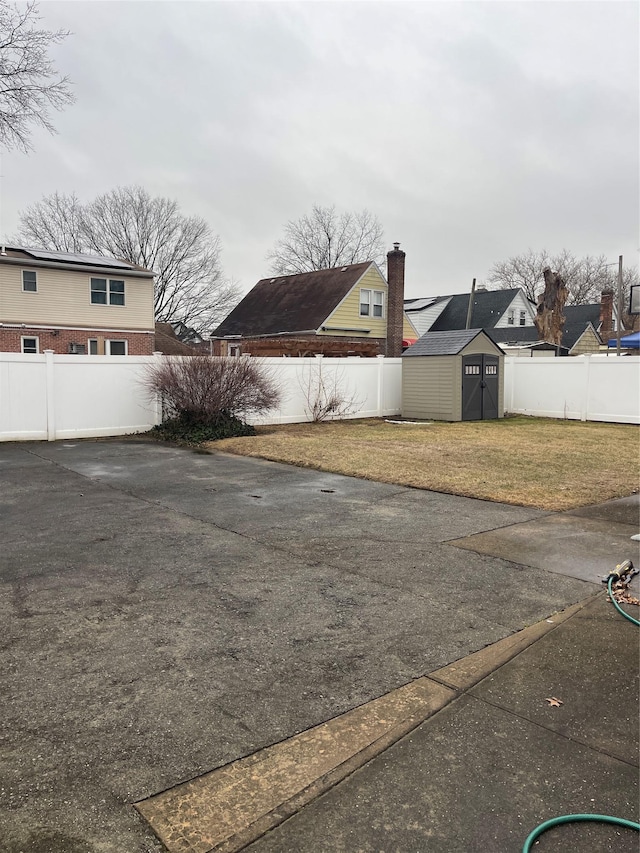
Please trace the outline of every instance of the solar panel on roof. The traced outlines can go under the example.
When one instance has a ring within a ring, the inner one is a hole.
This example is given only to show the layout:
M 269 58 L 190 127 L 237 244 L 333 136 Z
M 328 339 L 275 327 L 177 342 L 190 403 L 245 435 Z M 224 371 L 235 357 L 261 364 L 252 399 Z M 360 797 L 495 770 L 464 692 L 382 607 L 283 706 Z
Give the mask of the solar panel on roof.
M 33 257 L 40 260 L 54 260 L 78 263 L 92 264 L 107 267 L 126 269 L 131 269 L 132 265 L 114 258 L 76 253 L 70 253 L 36 249 L 24 249 Z

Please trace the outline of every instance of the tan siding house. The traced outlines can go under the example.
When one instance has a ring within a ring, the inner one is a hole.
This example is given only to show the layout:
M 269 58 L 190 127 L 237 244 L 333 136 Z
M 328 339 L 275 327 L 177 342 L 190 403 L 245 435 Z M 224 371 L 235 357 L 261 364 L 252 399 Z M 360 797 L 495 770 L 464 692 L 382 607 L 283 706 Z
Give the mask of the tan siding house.
M 6 351 L 41 352 L 49 348 L 58 353 L 123 354 L 150 354 L 153 349 L 154 323 L 154 285 L 152 272 L 128 263 L 111 258 L 6 247 L 0 254 L 0 349 Z

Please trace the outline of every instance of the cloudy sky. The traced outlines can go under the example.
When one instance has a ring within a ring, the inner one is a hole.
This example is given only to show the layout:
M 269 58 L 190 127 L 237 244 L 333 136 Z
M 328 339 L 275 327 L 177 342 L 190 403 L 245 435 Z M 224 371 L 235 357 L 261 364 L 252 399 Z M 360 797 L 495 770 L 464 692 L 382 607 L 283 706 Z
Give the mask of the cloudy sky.
M 20 211 L 55 190 L 88 199 L 115 186 L 140 183 L 153 194 L 177 198 L 184 213 L 202 215 L 222 240 L 224 270 L 246 290 L 269 272 L 265 258 L 287 220 L 300 218 L 316 203 L 354 212 L 367 208 L 380 218 L 388 246 L 398 240 L 407 254 L 406 296 L 465 292 L 474 276 L 481 281 L 493 263 L 531 248 L 599 255 L 637 267 L 639 256 L 639 6 L 634 2 L 366 2 L 159 2 L 44 1 L 39 7 L 48 29 L 66 28 L 74 33 L 53 53 L 57 67 L 72 78 L 77 102 L 53 117 L 59 134 L 34 133 L 34 152 L 1 154 L 2 232 L 15 234 Z

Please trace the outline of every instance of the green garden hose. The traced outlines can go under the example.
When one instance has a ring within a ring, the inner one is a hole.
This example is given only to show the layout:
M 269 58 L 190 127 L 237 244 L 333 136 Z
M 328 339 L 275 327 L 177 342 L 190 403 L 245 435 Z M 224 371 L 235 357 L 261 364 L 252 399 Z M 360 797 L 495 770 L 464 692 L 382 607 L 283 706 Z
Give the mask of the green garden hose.
M 611 816 L 594 814 L 571 814 L 553 818 L 544 822 L 534 829 L 527 838 L 522 849 L 522 853 L 530 853 L 534 841 L 544 832 L 554 826 L 567 823 L 574 822 L 592 821 L 612 824 L 640 831 L 640 824 L 621 818 Z
M 587 814 L 570 814 L 553 818 L 540 824 L 529 834 L 523 846 L 522 853 L 530 853 L 534 841 L 547 830 L 555 826 L 567 823 L 588 821 L 606 823 L 633 829 L 640 832 L 640 824 L 625 819 L 607 815 Z M 604 579 L 607 584 L 608 593 L 610 599 L 620 614 L 637 626 L 640 626 L 640 622 L 629 615 L 620 607 L 614 596 L 612 586 L 613 582 L 621 579 L 633 572 L 633 564 L 629 560 L 621 564 Z
M 628 614 L 620 607 L 613 594 L 612 587 L 613 582 L 615 578 L 614 574 L 610 574 L 608 578 L 607 585 L 608 593 L 611 600 L 614 605 L 620 614 L 637 626 L 640 626 L 640 622 Z

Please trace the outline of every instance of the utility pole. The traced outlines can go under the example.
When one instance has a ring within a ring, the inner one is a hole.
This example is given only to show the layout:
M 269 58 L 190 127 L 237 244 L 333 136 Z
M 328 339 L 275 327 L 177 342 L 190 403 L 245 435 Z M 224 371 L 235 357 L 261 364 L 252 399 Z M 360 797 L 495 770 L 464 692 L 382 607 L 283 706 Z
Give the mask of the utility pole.
M 621 329 L 622 307 L 622 291 L 623 269 L 623 256 L 620 254 L 618 264 L 617 302 L 616 336 L 617 341 L 616 350 L 617 356 L 620 356 L 621 346 Z
M 468 306 L 465 329 L 469 329 L 471 321 L 472 315 L 474 297 L 476 285 L 476 278 L 473 278 L 471 291 L 469 299 Z

